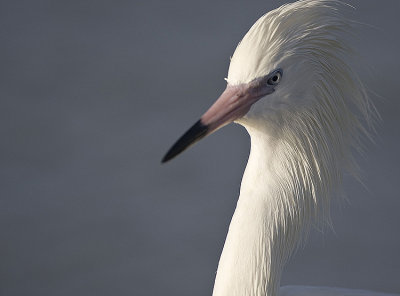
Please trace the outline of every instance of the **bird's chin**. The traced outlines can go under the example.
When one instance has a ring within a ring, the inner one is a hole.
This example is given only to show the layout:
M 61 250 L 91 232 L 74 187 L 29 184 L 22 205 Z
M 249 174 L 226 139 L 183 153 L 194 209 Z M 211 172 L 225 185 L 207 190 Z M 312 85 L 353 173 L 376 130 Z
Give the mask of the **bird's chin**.
M 248 121 L 244 116 L 242 117 L 241 117 L 235 120 L 234 123 L 238 124 L 244 127 L 246 127 L 246 126 L 248 122 Z

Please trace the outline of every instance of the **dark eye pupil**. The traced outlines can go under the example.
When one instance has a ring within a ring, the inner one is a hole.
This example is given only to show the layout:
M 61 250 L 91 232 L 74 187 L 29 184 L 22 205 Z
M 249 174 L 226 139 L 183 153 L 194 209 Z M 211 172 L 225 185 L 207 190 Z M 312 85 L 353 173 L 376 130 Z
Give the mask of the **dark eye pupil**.
M 282 75 L 282 71 L 279 69 L 270 74 L 268 78 L 267 83 L 268 85 L 275 86 L 280 83 L 280 82 Z

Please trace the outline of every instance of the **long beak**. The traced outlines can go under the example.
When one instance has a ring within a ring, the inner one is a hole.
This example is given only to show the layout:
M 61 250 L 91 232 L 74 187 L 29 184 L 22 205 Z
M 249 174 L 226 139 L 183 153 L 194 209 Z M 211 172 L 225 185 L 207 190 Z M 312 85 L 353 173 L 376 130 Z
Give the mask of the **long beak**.
M 201 139 L 233 121 L 245 115 L 249 110 L 252 104 L 258 100 L 263 96 L 273 92 L 273 89 L 263 87 L 260 92 L 259 84 L 255 82 L 236 86 L 228 86 L 217 100 L 191 128 L 171 147 L 162 160 L 162 164 L 170 160 Z

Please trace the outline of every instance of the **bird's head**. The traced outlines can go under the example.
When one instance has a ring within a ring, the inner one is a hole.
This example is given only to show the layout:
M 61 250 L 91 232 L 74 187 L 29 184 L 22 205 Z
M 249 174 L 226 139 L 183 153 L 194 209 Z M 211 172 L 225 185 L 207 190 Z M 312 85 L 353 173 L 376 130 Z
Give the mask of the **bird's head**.
M 292 129 L 294 134 L 300 125 L 316 125 L 338 137 L 351 137 L 360 125 L 356 113 L 360 113 L 365 120 L 369 116 L 368 99 L 357 75 L 348 64 L 351 59 L 351 49 L 347 46 L 352 25 L 342 14 L 340 8 L 346 5 L 338 1 L 320 0 L 303 0 L 282 6 L 262 16 L 251 28 L 236 48 L 229 67 L 226 89 L 204 115 L 177 141 L 163 158 L 163 162 L 168 161 L 199 140 L 227 124 L 234 121 L 248 128 L 270 129 L 275 131 Z

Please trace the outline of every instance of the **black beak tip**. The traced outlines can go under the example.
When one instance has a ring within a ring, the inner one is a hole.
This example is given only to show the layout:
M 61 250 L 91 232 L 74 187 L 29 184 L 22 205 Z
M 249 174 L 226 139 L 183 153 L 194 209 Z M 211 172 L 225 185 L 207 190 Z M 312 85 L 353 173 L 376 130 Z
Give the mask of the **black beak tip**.
M 173 158 L 174 158 L 174 155 L 171 154 L 169 150 L 168 154 L 167 152 L 163 158 L 162 157 L 161 163 L 163 164 L 167 162 Z
M 162 159 L 160 163 L 165 163 L 172 159 L 192 145 L 201 139 L 206 136 L 209 130 L 208 126 L 203 124 L 199 119 L 181 138 L 179 138 L 177 142 L 173 145 Z

